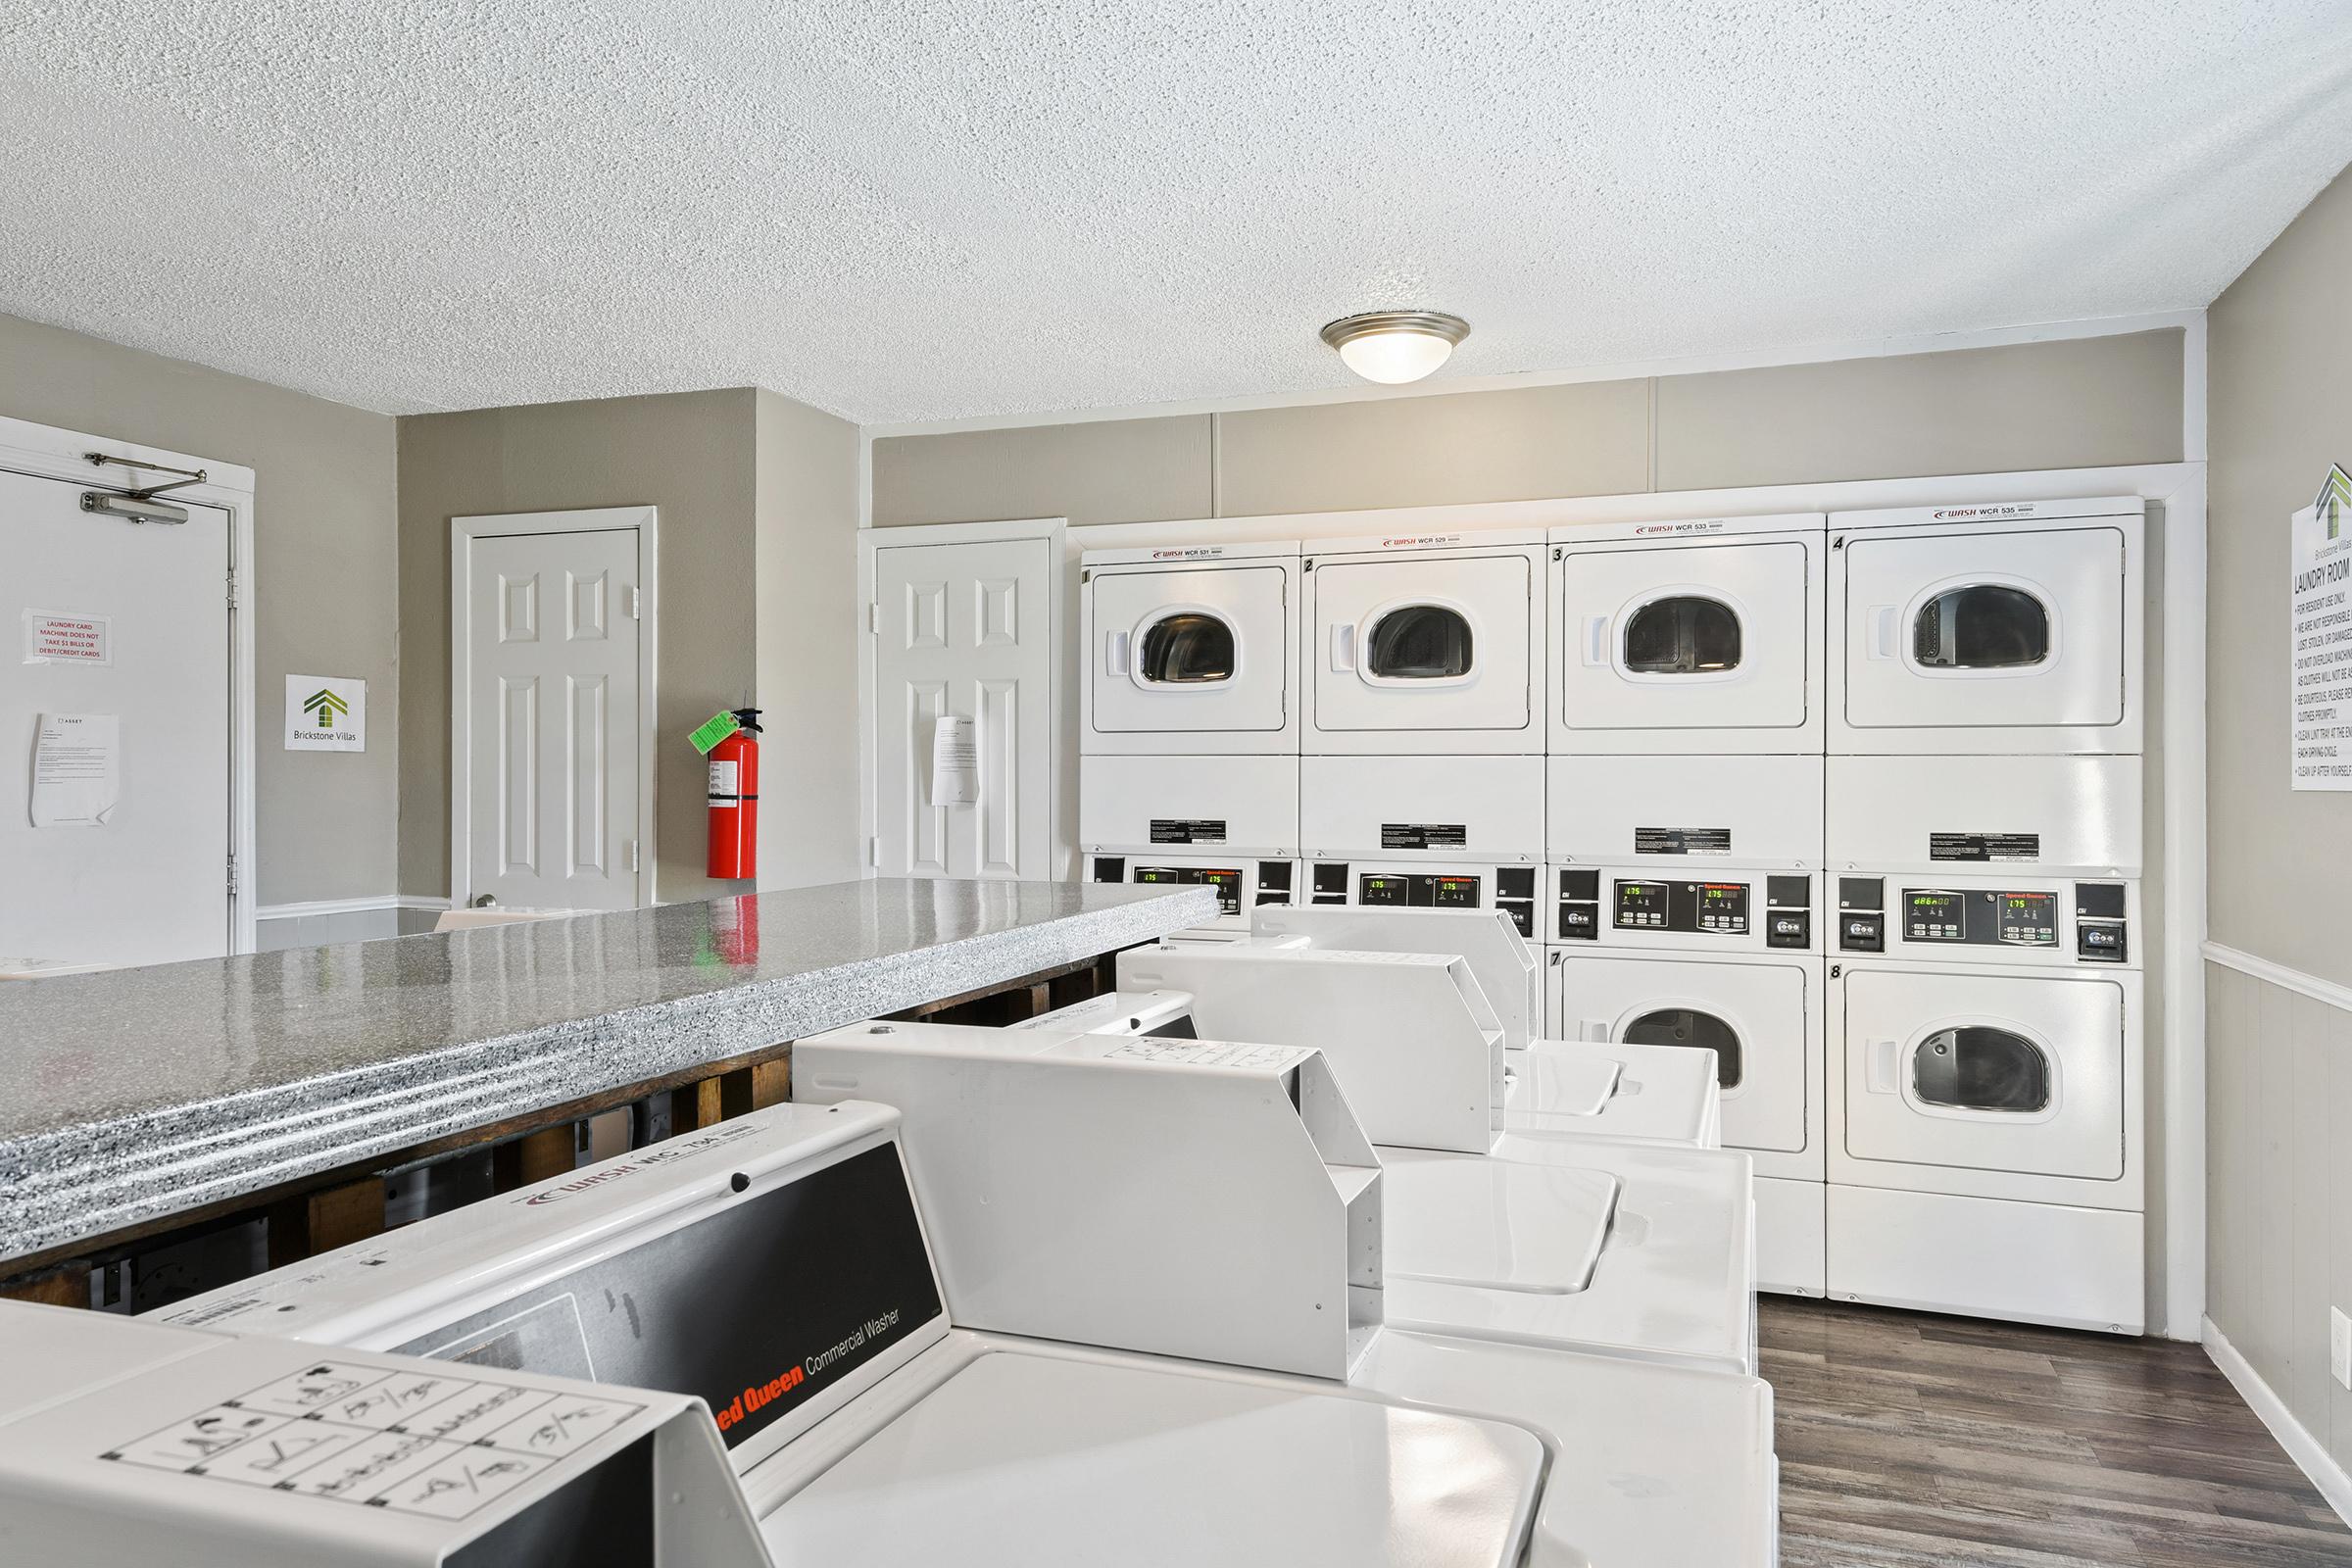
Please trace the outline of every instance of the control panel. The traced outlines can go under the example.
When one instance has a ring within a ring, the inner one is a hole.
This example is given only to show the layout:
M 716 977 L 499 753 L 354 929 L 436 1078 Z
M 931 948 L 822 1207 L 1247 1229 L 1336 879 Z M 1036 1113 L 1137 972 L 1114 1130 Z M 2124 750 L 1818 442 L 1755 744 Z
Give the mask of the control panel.
M 1761 931 L 1767 947 L 1804 950 L 1812 944 L 1811 878 L 1802 874 L 1765 876 L 1761 901 L 1755 883 L 1742 881 L 1609 878 L 1608 928 L 1625 932 L 1740 937 Z M 1598 868 L 1563 867 L 1558 871 L 1558 893 L 1553 941 L 1598 941 L 1603 927 L 1602 873 Z
M 1289 860 L 1254 861 L 1254 881 L 1242 867 L 1136 864 L 1130 874 L 1130 858 L 1123 856 L 1092 856 L 1092 880 L 1099 883 L 1149 885 L 1208 885 L 1215 889 L 1223 915 L 1240 914 L 1245 901 L 1257 905 L 1287 905 L 1293 902 L 1293 865 Z
M 1312 866 L 1309 900 L 1312 904 L 1471 908 L 1485 907 L 1491 906 L 1508 914 L 1523 936 L 1534 939 L 1537 866 L 1499 866 L 1481 871 L 1438 871 L 1361 868 L 1343 862 L 1318 862 Z
M 2074 936 L 2072 957 L 2084 962 L 2128 962 L 2128 888 L 2120 883 L 2087 883 L 2018 887 L 1897 886 L 1890 894 L 1884 877 L 1840 877 L 1838 882 L 1838 950 L 1846 953 L 1884 953 L 1890 930 L 1907 947 L 1926 951 L 1990 949 L 2010 954 L 2042 953 L 2066 958 L 2066 930 L 2071 920 Z

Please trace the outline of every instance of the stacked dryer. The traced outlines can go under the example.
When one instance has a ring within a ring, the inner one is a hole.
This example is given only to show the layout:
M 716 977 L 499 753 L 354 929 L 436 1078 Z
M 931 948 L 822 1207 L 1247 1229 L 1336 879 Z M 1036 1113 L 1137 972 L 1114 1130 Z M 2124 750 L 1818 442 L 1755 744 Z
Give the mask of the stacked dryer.
M 1086 552 L 1081 569 L 1081 782 L 1079 835 L 1086 880 L 1115 883 L 1205 883 L 1216 887 L 1223 911 L 1216 926 L 1244 932 L 1251 906 L 1292 902 L 1297 885 L 1299 836 L 1299 547 L 1295 543 Z
M 1754 1154 L 1758 1282 L 1763 1289 L 1819 1296 L 1825 1288 L 1822 819 L 1824 521 L 1820 514 L 1556 528 L 1550 533 L 1548 859 L 1545 928 L 1550 1032 L 1561 1040 L 1677 1046 L 1713 1053 L 1722 1093 L 1722 1142 Z
M 1311 904 L 1499 908 L 1533 941 L 1544 847 L 1544 623 L 1538 611 L 1544 552 L 1540 534 L 1500 531 L 1341 540 L 1311 548 L 1302 564 L 1307 714 L 1300 770 L 1300 830 Z
M 2127 499 L 1837 514 L 1831 517 L 1827 851 L 1837 899 L 1828 976 L 1828 1282 L 1838 1298 L 2133 1333 L 2143 1327 L 2143 994 L 2140 941 L 2143 527 L 2142 503 Z

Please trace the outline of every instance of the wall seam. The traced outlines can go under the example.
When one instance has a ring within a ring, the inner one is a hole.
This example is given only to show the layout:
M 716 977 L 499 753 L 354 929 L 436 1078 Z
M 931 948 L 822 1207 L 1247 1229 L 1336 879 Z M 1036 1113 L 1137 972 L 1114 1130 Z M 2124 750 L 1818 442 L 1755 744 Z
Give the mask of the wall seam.
M 1211 413 L 1208 416 L 1208 517 L 1215 518 L 1223 516 L 1221 471 L 1221 434 L 1223 414 Z
M 1645 448 L 1646 491 L 1653 494 L 1658 492 L 1658 434 L 1657 421 L 1659 377 L 1651 376 L 1646 378 L 1645 393 Z

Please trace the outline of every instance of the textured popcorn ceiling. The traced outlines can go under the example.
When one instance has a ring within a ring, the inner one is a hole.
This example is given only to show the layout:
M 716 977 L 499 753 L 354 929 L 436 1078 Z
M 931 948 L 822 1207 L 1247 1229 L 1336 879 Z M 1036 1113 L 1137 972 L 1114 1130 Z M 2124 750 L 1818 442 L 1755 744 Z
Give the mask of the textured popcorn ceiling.
M 1326 318 L 1393 304 L 1449 309 L 1476 324 L 1446 374 L 1475 375 L 2197 307 L 2208 302 L 2352 156 L 2352 4 L 2345 0 L 1596 0 L 1234 3 L 1224 0 L 201 0 L 7 1 L 0 8 L 0 309 L 376 409 L 408 412 L 753 382 L 869 422 L 1294 391 L 1353 384 L 1314 332 Z

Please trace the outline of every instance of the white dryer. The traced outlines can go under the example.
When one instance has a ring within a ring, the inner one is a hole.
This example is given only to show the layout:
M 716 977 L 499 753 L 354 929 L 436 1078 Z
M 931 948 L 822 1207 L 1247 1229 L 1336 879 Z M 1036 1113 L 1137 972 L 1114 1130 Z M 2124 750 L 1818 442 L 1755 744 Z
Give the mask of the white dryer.
M 2012 872 L 1840 877 L 1839 955 L 1831 964 L 1828 1029 L 1830 1116 L 1829 1282 L 1836 1297 L 1936 1310 L 2136 1334 L 2144 1324 L 2143 984 L 2132 943 L 2140 894 L 2136 881 L 2082 881 Z
M 2142 750 L 2144 504 L 2134 497 L 1834 514 L 1830 517 L 1829 753 L 1833 755 L 1939 754 L 2136 754 Z
M 1823 747 L 1824 515 L 1799 514 L 1667 522 L 1555 527 L 1549 534 L 1549 749 L 1556 755 L 1660 754 L 1818 754 Z
M 1216 925 L 1237 928 L 1260 902 L 1288 902 L 1297 892 L 1298 843 L 1298 747 L 1300 731 L 1298 545 L 1275 542 L 1087 552 L 1081 564 L 1081 731 L 1079 836 L 1085 880 L 1114 884 L 1205 883 L 1217 889 L 1224 912 Z

